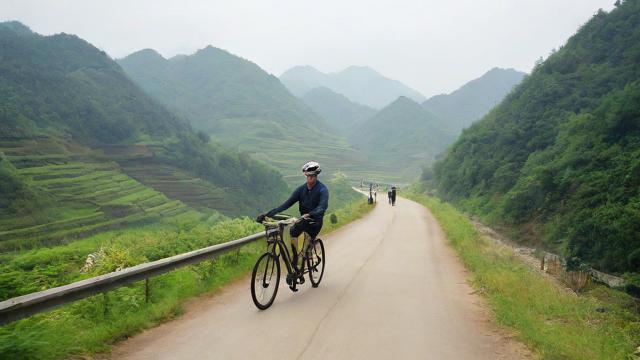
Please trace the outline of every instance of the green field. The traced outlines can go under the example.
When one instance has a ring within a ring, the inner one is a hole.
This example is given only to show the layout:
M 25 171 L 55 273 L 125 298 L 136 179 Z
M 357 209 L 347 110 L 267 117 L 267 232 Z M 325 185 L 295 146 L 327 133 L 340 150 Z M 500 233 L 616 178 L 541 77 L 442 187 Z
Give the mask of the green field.
M 162 217 L 169 217 L 192 211 L 180 201 L 170 199 L 163 194 L 137 181 L 126 174 L 116 162 L 99 159 L 88 149 L 50 138 L 44 138 L 39 141 L 0 141 L 0 152 L 4 153 L 4 159 L 15 167 L 15 174 L 40 196 L 46 199 L 39 208 L 17 213 L 0 213 L 0 251 L 4 252 L 62 243 L 108 229 L 155 221 Z

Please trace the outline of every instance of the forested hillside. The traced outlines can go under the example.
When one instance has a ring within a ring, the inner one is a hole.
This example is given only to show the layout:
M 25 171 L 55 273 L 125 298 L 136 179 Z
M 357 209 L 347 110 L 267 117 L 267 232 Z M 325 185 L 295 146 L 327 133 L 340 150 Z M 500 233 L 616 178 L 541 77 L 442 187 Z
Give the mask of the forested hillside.
M 465 128 L 488 113 L 492 108 L 500 103 L 504 98 L 524 78 L 525 73 L 510 69 L 494 68 L 478 78 L 470 81 L 452 93 L 433 96 L 424 102 L 423 106 L 442 121 L 442 129 L 457 136 Z
M 365 66 L 351 66 L 337 73 L 331 73 L 325 74 L 310 66 L 297 66 L 286 71 L 279 77 L 283 84 L 295 95 L 300 97 L 314 88 L 321 86 L 327 87 L 333 91 L 346 97 L 351 101 L 377 109 L 381 109 L 394 101 L 400 96 L 405 96 L 421 103 L 425 98 L 419 92 L 396 80 L 390 79 Z
M 191 211 L 185 204 L 204 212 L 220 211 L 229 215 L 249 214 L 274 202 L 287 190 L 279 173 L 245 156 L 210 143 L 207 135 L 194 133 L 187 121 L 177 117 L 149 97 L 128 79 L 120 67 L 103 52 L 74 35 L 40 36 L 18 22 L 0 23 L 0 202 L 0 239 L 4 240 L 2 248 L 10 241 L 21 246 L 20 241 L 38 243 L 45 240 L 70 238 L 107 228 L 152 220 L 159 216 L 171 216 Z
M 119 64 L 136 83 L 157 100 L 188 119 L 196 127 L 224 144 L 250 153 L 256 158 L 271 164 L 290 177 L 299 176 L 299 167 L 311 158 L 329 165 L 325 167 L 334 171 L 356 161 L 357 156 L 344 139 L 338 136 L 328 124 L 302 101 L 290 94 L 277 78 L 267 73 L 255 64 L 223 50 L 209 46 L 189 56 L 181 55 L 167 60 L 151 49 L 139 51 L 119 60 Z M 313 148 L 309 147 L 309 139 L 313 139 Z
M 520 229 L 542 237 L 549 247 L 563 250 L 568 257 L 577 257 L 603 270 L 620 272 L 640 270 L 640 0 L 627 0 L 608 13 L 600 11 L 557 51 L 535 67 L 534 71 L 497 107 L 481 120 L 466 130 L 435 169 L 439 194 L 462 205 L 466 209 L 498 221 L 516 225 Z
M 325 87 L 318 87 L 309 91 L 302 96 L 302 100 L 319 115 L 323 117 L 333 129 L 347 136 L 350 133 L 361 124 L 376 113 L 376 110 L 370 107 L 352 102 L 344 96 L 336 93 Z
M 372 161 L 386 166 L 389 171 L 401 173 L 406 181 L 418 177 L 423 164 L 432 163 L 440 152 L 444 151 L 447 146 L 454 138 L 440 130 L 438 120 L 419 104 L 406 97 L 399 97 L 398 99 L 380 111 L 373 117 L 365 122 L 352 133 L 350 140 L 356 148 L 367 154 L 368 158 Z

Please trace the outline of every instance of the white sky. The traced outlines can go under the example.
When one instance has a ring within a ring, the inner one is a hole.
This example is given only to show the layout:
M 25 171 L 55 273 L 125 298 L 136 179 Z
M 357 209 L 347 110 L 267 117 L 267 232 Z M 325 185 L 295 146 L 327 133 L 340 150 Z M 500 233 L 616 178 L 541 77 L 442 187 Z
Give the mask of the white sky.
M 560 46 L 600 8 L 609 11 L 615 0 L 462 0 L 455 1 L 435 0 L 314 0 L 199 1 L 133 0 L 101 1 L 83 0 L 0 0 L 0 20 L 18 20 L 42 35 L 64 32 L 78 35 L 118 59 L 142 48 L 154 48 L 166 57 L 182 53 L 188 54 L 209 44 L 222 48 L 256 63 L 267 71 L 277 76 L 294 65 L 311 65 L 324 72 L 336 72 L 350 65 L 368 65 L 388 77 L 399 80 L 428 96 L 452 91 L 466 82 L 481 75 L 492 67 L 509 67 L 529 72 L 538 57 L 546 57 L 552 49 Z

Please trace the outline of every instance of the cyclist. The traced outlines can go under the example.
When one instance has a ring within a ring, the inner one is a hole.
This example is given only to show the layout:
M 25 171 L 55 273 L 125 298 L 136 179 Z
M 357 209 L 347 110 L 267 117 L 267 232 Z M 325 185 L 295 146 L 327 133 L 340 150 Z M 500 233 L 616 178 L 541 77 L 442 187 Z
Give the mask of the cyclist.
M 297 249 L 298 237 L 304 232 L 315 238 L 321 230 L 323 223 L 323 217 L 328 206 L 329 192 L 326 186 L 316 179 L 321 170 L 320 166 L 317 162 L 311 161 L 302 166 L 302 171 L 306 177 L 306 183 L 295 189 L 289 198 L 280 206 L 258 216 L 255 221 L 262 223 L 265 217 L 272 217 L 277 214 L 288 209 L 297 202 L 299 203 L 299 211 L 304 221 L 295 223 L 290 229 L 292 251 L 293 253 L 293 262 L 297 272 L 298 253 Z M 305 279 L 301 278 L 301 284 Z

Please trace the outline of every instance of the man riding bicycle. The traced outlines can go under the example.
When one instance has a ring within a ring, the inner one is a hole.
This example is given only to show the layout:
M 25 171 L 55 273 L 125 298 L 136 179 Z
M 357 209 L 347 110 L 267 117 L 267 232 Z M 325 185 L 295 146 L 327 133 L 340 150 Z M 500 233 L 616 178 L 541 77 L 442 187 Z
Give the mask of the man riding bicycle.
M 256 221 L 262 223 L 266 217 L 272 217 L 277 214 L 288 209 L 297 202 L 299 203 L 299 211 L 303 221 L 293 224 L 290 229 L 291 240 L 291 244 L 293 252 L 293 263 L 297 271 L 298 255 L 297 247 L 298 241 L 298 237 L 304 232 L 308 233 L 314 239 L 321 230 L 323 223 L 323 217 L 328 206 L 329 191 L 326 186 L 319 181 L 317 177 L 321 170 L 320 166 L 317 162 L 309 161 L 302 167 L 302 171 L 306 177 L 306 183 L 294 190 L 290 197 L 280 206 L 258 216 Z

